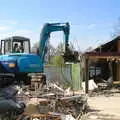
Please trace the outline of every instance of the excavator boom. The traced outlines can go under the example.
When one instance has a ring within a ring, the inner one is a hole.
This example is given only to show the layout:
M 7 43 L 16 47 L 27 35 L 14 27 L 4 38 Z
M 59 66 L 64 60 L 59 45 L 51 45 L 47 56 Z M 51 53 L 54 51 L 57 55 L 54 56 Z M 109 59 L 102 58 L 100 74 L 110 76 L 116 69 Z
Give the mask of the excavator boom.
M 39 54 L 42 61 L 44 62 L 44 58 L 46 53 L 45 47 L 46 49 L 46 44 L 49 38 L 50 38 L 50 34 L 53 32 L 58 31 L 63 31 L 64 32 L 65 46 L 65 51 L 66 51 L 69 45 L 68 43 L 69 37 L 70 28 L 69 23 L 46 23 L 43 28 L 40 35 L 39 48 Z

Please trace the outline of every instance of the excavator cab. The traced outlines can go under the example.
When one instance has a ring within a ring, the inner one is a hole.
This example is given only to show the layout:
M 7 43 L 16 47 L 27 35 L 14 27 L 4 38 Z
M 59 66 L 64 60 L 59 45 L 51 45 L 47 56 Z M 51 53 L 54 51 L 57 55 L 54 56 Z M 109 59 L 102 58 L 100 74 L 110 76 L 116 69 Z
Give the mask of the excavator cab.
M 16 53 L 30 53 L 30 39 L 23 37 L 18 36 L 15 36 L 11 37 L 1 40 L 1 54 L 5 54 Z

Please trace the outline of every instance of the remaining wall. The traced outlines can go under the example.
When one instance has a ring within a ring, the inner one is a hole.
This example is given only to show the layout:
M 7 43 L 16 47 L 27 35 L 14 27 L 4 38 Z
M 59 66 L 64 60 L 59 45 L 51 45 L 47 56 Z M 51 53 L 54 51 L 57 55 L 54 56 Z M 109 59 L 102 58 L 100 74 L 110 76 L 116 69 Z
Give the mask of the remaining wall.
M 49 66 L 47 66 L 45 68 L 45 72 L 47 77 L 47 81 L 48 80 L 51 82 L 56 82 L 64 86 L 73 88 L 73 90 L 79 90 L 83 87 L 81 87 L 83 78 L 82 74 L 82 70 L 81 69 L 80 64 L 70 64 L 63 67 Z

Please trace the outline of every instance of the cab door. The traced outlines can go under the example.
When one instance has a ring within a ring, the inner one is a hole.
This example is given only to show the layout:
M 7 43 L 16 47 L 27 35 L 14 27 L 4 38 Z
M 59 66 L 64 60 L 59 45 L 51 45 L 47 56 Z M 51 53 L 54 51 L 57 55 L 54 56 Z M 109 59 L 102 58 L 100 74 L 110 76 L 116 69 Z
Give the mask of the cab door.
M 11 40 L 1 40 L 1 54 L 7 54 L 11 53 L 12 49 L 12 47 Z

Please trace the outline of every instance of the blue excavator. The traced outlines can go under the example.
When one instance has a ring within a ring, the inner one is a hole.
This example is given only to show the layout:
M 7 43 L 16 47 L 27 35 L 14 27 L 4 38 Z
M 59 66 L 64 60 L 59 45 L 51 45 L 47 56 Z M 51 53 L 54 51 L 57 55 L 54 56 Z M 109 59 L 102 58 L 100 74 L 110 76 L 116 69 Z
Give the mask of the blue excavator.
M 12 112 L 18 113 L 16 114 L 21 114 L 24 110 L 25 106 L 24 103 L 17 101 L 13 99 L 17 92 L 13 86 L 12 88 L 12 84 L 16 82 L 17 82 L 19 85 L 21 81 L 25 83 L 25 84 L 29 84 L 32 82 L 30 82 L 32 77 L 29 76 L 30 73 L 44 73 L 44 67 L 45 57 L 47 50 L 46 48 L 47 44 L 48 39 L 49 41 L 50 35 L 51 33 L 57 31 L 63 31 L 65 38 L 65 52 L 63 56 L 65 60 L 65 61 L 72 62 L 77 60 L 77 54 L 69 49 L 69 44 L 68 44 L 70 28 L 69 23 L 46 23 L 43 27 L 40 36 L 39 46 L 37 51 L 36 54 L 31 54 L 30 49 L 30 40 L 27 38 L 19 36 L 15 36 L 11 37 L 1 40 L 1 46 L 0 65 L 0 114 L 3 113 L 3 114 L 8 113 L 11 115 Z M 45 78 L 44 74 L 39 74 L 43 77 L 40 78 L 44 81 L 46 77 Z
M 1 40 L 1 46 L 0 65 L 0 86 L 3 86 L 7 84 L 11 84 L 9 82 L 15 81 L 20 82 L 20 81 L 24 81 L 25 84 L 30 84 L 31 78 L 29 75 L 29 73 L 43 73 L 44 67 L 45 56 L 47 51 L 46 47 L 47 45 L 47 41 L 49 40 L 50 36 L 51 33 L 57 31 L 63 31 L 65 40 L 65 51 L 63 56 L 65 60 L 65 61 L 69 61 L 71 62 L 76 60 L 77 56 L 77 54 L 72 51 L 70 51 L 69 46 L 69 39 L 70 27 L 69 23 L 45 23 L 43 27 L 40 36 L 39 46 L 36 54 L 31 54 L 30 49 L 30 40 L 27 38 L 19 36 L 15 36 L 11 37 Z M 19 47 L 19 49 L 17 52 L 17 47 Z M 44 76 L 43 78 L 45 78 Z

